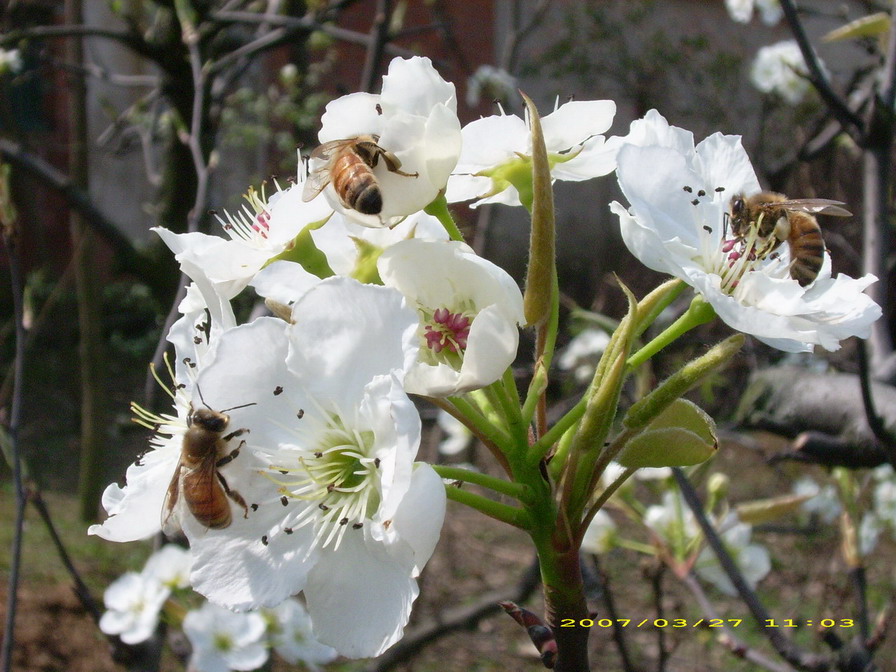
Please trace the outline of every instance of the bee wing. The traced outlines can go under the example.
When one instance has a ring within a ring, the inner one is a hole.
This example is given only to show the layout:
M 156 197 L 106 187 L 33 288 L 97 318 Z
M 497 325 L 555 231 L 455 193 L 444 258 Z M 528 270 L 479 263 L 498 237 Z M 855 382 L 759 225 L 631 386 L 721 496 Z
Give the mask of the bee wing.
M 179 516 L 173 514 L 178 505 L 179 501 L 181 473 L 183 465 L 179 461 L 166 493 L 161 510 L 161 529 L 166 536 L 174 538 L 182 535 L 182 530 L 179 521 Z
M 829 199 L 815 198 L 810 199 L 799 199 L 787 200 L 769 205 L 776 205 L 792 211 L 805 212 L 811 214 L 825 214 L 833 216 L 848 217 L 852 216 L 851 212 L 839 206 L 846 205 L 843 202 Z
M 306 202 L 313 200 L 330 183 L 330 162 L 339 151 L 353 141 L 347 140 L 337 140 L 324 143 L 315 148 L 310 155 L 310 159 L 325 162 L 312 170 L 311 170 L 304 185 L 302 199 Z
M 302 198 L 304 202 L 308 202 L 312 200 L 324 190 L 330 181 L 330 174 L 328 166 L 324 165 L 310 172 L 304 184 Z

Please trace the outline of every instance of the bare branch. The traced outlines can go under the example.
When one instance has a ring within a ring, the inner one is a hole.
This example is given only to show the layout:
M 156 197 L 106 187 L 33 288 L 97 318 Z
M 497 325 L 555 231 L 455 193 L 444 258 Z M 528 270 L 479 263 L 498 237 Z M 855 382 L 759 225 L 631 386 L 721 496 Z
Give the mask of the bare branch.
M 111 245 L 120 261 L 128 270 L 137 274 L 148 284 L 153 285 L 152 274 L 146 273 L 146 266 L 142 257 L 118 225 L 99 210 L 87 194 L 74 186 L 68 176 L 38 157 L 26 151 L 19 144 L 4 138 L 0 138 L 0 156 L 14 166 L 31 175 L 62 194 L 66 199 L 70 208 L 74 210 Z
M 784 14 L 809 70 L 810 80 L 831 111 L 845 128 L 851 128 L 860 136 L 864 135 L 865 125 L 859 117 L 851 111 L 844 101 L 834 92 L 827 75 L 821 67 L 819 60 L 809 40 L 798 14 L 793 0 L 779 0 Z
M 721 566 L 750 612 L 755 622 L 762 626 L 770 619 L 769 613 L 756 594 L 746 581 L 712 524 L 708 519 L 698 495 L 681 468 L 674 467 L 673 474 L 686 503 L 697 521 L 709 546 L 715 554 Z M 784 636 L 780 629 L 763 627 L 762 631 L 784 661 L 806 672 L 832 672 L 831 664 L 823 658 L 804 652 L 791 640 Z

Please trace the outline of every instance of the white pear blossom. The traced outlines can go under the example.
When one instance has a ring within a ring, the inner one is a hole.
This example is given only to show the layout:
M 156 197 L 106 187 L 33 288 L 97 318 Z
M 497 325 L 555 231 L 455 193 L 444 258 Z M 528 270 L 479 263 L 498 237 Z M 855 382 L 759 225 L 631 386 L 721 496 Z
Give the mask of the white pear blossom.
M 377 145 L 399 161 L 402 174 L 390 169 L 386 160 L 378 160 L 373 171 L 382 192 L 382 209 L 377 215 L 365 215 L 345 204 L 330 183 L 323 191 L 333 208 L 365 226 L 391 226 L 430 204 L 444 188 L 457 161 L 461 146 L 460 123 L 456 114 L 457 103 L 454 85 L 442 79 L 427 57 L 415 57 L 407 59 L 396 58 L 389 65 L 388 73 L 383 77 L 382 94 L 356 93 L 341 97 L 329 103 L 323 116 L 319 139 L 322 144 L 354 139 L 363 136 L 374 136 Z M 327 159 L 313 157 L 309 165 L 312 173 L 327 168 Z
M 516 356 L 519 336 L 518 325 L 524 322 L 522 295 L 515 281 L 501 268 L 475 254 L 469 246 L 458 241 L 438 242 L 407 240 L 395 244 L 382 254 L 377 265 L 384 284 L 400 291 L 420 314 L 419 338 L 420 342 L 419 360 L 405 378 L 405 389 L 411 393 L 433 396 L 456 395 L 485 386 L 499 379 Z
M 406 218 L 394 227 L 373 228 L 360 225 L 339 213 L 335 213 L 324 226 L 313 231 L 311 235 L 316 247 L 325 255 L 330 268 L 336 275 L 350 277 L 363 282 L 379 283 L 379 278 L 376 267 L 376 261 L 384 250 L 397 242 L 408 239 L 437 240 L 448 240 L 448 234 L 436 218 L 421 211 Z M 259 295 L 286 305 L 298 298 L 301 288 L 310 288 L 307 272 L 298 264 L 288 261 L 275 261 L 258 272 L 250 284 Z
M 868 337 L 871 324 L 881 316 L 881 308 L 862 291 L 877 279 L 869 275 L 856 280 L 842 274 L 832 278 L 828 254 L 816 281 L 804 287 L 790 277 L 790 253 L 786 242 L 776 250 L 777 254 L 758 257 L 745 254 L 735 259 L 726 227 L 729 204 L 735 194 L 759 192 L 759 184 L 739 137 L 716 133 L 694 147 L 691 135 L 672 127 L 655 112 L 634 124 L 629 142 L 623 142 L 617 157 L 619 185 L 631 205 L 629 209 L 614 201 L 610 209 L 619 216 L 624 241 L 633 254 L 651 268 L 683 279 L 704 297 L 726 324 L 786 352 L 809 351 L 817 344 L 831 351 L 840 348 L 840 341 L 851 336 Z
M 125 644 L 136 644 L 147 640 L 153 633 L 157 627 L 161 610 L 170 593 L 170 589 L 153 576 L 134 572 L 127 572 L 108 586 L 104 593 L 104 602 L 106 609 L 99 622 L 101 631 L 109 635 L 117 635 Z
M 7 71 L 13 74 L 19 73 L 22 69 L 23 64 L 19 49 L 10 49 L 8 50 L 0 48 L 0 75 Z
M 683 550 L 686 545 L 700 535 L 700 528 L 678 491 L 668 490 L 663 495 L 661 503 L 649 506 L 644 513 L 644 524 L 662 539 L 671 544 L 678 550 Z
M 561 351 L 557 360 L 557 364 L 561 370 L 573 372 L 576 381 L 580 383 L 588 382 L 593 376 L 595 369 L 601 355 L 611 339 L 605 330 L 597 328 L 589 327 L 578 333 Z
M 762 21 L 768 25 L 776 25 L 780 20 L 783 13 L 778 0 L 725 0 L 726 7 L 732 19 L 737 22 L 742 23 L 749 23 L 752 18 L 755 9 L 759 11 Z
M 581 547 L 584 551 L 595 554 L 601 554 L 613 548 L 617 530 L 617 526 L 609 514 L 603 510 L 599 510 L 590 523 L 583 537 Z
M 888 523 L 893 531 L 896 532 L 896 481 L 892 477 L 888 479 L 881 479 L 875 484 L 873 492 L 874 510 L 876 515 L 879 519 Z
M 439 410 L 436 419 L 438 427 L 442 430 L 444 438 L 439 442 L 438 450 L 440 454 L 447 456 L 457 455 L 466 449 L 470 444 L 473 436 L 470 430 L 461 422 L 450 414 L 443 410 Z
M 183 272 L 198 284 L 208 305 L 212 306 L 216 300 L 212 292 L 220 297 L 217 301 L 228 301 L 241 292 L 267 262 L 290 247 L 294 239 L 306 226 L 326 220 L 334 213 L 324 197 L 318 197 L 306 203 L 303 199 L 304 178 L 300 170 L 299 180 L 289 188 L 277 191 L 268 199 L 261 193 L 251 189 L 246 196 L 247 205 L 235 215 L 225 214 L 226 220 L 221 220 L 227 238 L 197 232 L 177 234 L 160 227 L 153 228 L 174 254 Z M 304 285 L 312 284 L 318 279 L 305 272 Z
M 842 508 L 838 495 L 837 489 L 833 484 L 828 484 L 822 487 L 809 476 L 804 476 L 796 480 L 791 488 L 795 495 L 807 495 L 811 497 L 800 505 L 802 510 L 810 514 L 818 516 L 819 520 L 826 524 L 830 524 L 840 515 Z
M 503 104 L 519 101 L 518 91 L 519 85 L 515 77 L 505 70 L 488 64 L 480 65 L 467 81 L 467 88 L 466 101 L 469 106 L 474 107 L 478 105 L 483 97 L 490 101 L 497 101 Z
M 455 170 L 448 183 L 446 198 L 450 202 L 476 199 L 471 208 L 486 203 L 501 203 L 509 205 L 521 205 L 520 193 L 514 183 L 531 181 L 531 136 L 528 119 L 502 113 L 473 121 L 463 128 L 463 148 Z M 617 108 L 613 101 L 572 101 L 560 106 L 553 112 L 543 117 L 541 123 L 553 180 L 580 181 L 608 174 L 615 168 L 613 144 L 606 143 L 603 135 L 611 125 Z
M 736 514 L 732 512 L 715 525 L 726 549 L 737 565 L 748 586 L 753 588 L 771 571 L 771 558 L 767 549 L 762 545 L 750 543 L 752 526 L 738 520 Z M 727 573 L 723 570 L 714 551 L 707 546 L 701 552 L 695 564 L 695 571 L 702 579 L 711 583 L 724 594 L 734 596 L 737 592 Z
M 192 559 L 189 550 L 175 544 L 166 544 L 152 555 L 147 561 L 142 572 L 144 576 L 155 578 L 165 586 L 172 589 L 185 588 L 189 587 L 189 577 L 192 563 Z
M 808 70 L 802 52 L 794 39 L 763 47 L 759 50 L 751 66 L 750 79 L 754 86 L 760 91 L 767 94 L 775 94 L 791 105 L 798 105 L 813 88 L 808 76 Z
M 416 358 L 418 317 L 396 290 L 330 277 L 304 294 L 293 304 L 293 325 L 274 318 L 260 318 L 222 334 L 213 363 L 202 370 L 196 384 L 211 408 L 230 408 L 251 399 L 254 404 L 231 411 L 232 427 L 246 428 L 246 445 L 229 466 L 228 481 L 249 505 L 245 516 L 236 515 L 226 529 L 208 529 L 189 517 L 182 522 L 194 556 L 192 586 L 211 600 L 236 610 L 274 605 L 303 590 L 316 638 L 350 657 L 375 656 L 399 639 L 418 591 L 415 579 L 432 553 L 440 531 L 445 509 L 445 488 L 431 466 L 414 463 L 420 439 L 420 418 L 400 383 Z
M 132 404 L 138 423 L 154 429 L 149 449 L 127 468 L 125 486 L 112 483 L 105 489 L 101 500 L 108 517 L 102 524 L 90 525 L 88 533 L 112 541 L 124 542 L 144 539 L 160 532 L 167 516 L 164 510 L 167 493 L 180 460 L 191 409 L 205 406 L 201 399 L 201 391 L 193 388 L 199 371 L 214 358 L 215 343 L 226 330 L 207 307 L 197 287 L 191 286 L 179 307 L 183 314 L 172 326 L 167 338 L 176 348 L 175 370 L 169 372 L 173 381 L 173 391 L 165 387 L 173 402 L 173 413 L 154 414 Z M 221 316 L 221 309 L 225 310 L 224 318 L 231 329 L 235 320 L 228 301 L 217 303 L 216 315 Z M 176 529 L 179 512 L 175 511 L 167 531 Z
M 321 664 L 329 663 L 338 657 L 338 652 L 333 648 L 320 643 L 313 636 L 311 619 L 302 604 L 295 599 L 290 598 L 270 610 L 269 637 L 271 645 L 280 657 L 292 665 L 301 663 L 313 672 L 318 672 Z
M 183 622 L 183 629 L 193 649 L 190 661 L 190 669 L 199 672 L 230 672 L 230 670 L 254 670 L 261 667 L 267 660 L 269 652 L 265 642 L 266 623 L 259 613 L 236 613 L 206 601 L 200 609 L 188 611 Z

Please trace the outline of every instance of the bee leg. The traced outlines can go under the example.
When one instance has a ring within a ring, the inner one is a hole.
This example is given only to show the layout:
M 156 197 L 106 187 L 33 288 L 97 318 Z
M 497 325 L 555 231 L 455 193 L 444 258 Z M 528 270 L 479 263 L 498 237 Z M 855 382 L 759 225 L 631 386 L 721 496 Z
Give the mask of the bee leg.
M 244 498 L 236 491 L 230 488 L 225 479 L 219 472 L 217 476 L 227 496 L 244 509 L 244 518 L 248 518 L 248 506 Z
M 400 170 L 401 164 L 400 160 L 391 152 L 383 150 L 374 155 L 372 163 L 372 167 L 375 167 L 378 157 L 382 156 L 384 162 L 388 170 L 399 175 L 409 177 L 419 177 L 419 172 L 410 173 Z
M 228 454 L 218 460 L 215 464 L 216 468 L 219 468 L 229 463 L 233 460 L 238 456 L 240 451 L 245 444 L 245 441 L 241 441 L 239 445 L 232 451 Z
M 251 430 L 248 428 L 241 428 L 222 437 L 225 442 L 227 442 L 236 437 L 249 432 Z

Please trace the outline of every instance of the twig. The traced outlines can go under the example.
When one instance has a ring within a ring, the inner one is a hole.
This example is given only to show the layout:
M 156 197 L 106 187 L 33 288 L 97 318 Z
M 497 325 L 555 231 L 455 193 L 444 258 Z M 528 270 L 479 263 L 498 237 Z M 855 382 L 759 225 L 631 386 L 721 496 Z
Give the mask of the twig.
M 756 594 L 748 584 L 707 517 L 698 495 L 681 468 L 674 467 L 673 474 L 683 496 L 699 525 L 709 546 L 713 551 L 723 569 L 752 615 L 754 620 L 760 627 L 781 658 L 795 667 L 808 672 L 831 672 L 832 668 L 830 662 L 820 657 L 804 652 L 781 633 L 779 629 L 763 627 L 771 617 Z
M 694 576 L 689 573 L 681 580 L 694 596 L 703 613 L 711 620 L 722 623 L 722 627 L 716 636 L 718 641 L 732 652 L 735 656 L 752 662 L 772 672 L 792 672 L 792 668 L 777 661 L 770 659 L 754 649 L 750 647 L 736 636 L 733 631 L 719 615 Z
M 25 332 L 23 320 L 23 306 L 24 288 L 16 238 L 16 221 L 0 221 L 3 232 L 3 239 L 8 253 L 10 279 L 15 321 L 15 368 L 13 392 L 9 420 L 9 436 L 11 447 L 13 482 L 16 504 L 10 564 L 6 617 L 2 647 L 0 651 L 0 671 L 7 672 L 11 671 L 22 547 L 25 506 L 26 502 L 22 476 L 22 464 L 19 449 L 18 435 L 22 419 Z M 8 198 L 10 193 L 0 184 L 0 191 Z M 10 218 L 16 219 L 9 208 Z
M 612 635 L 621 659 L 624 672 L 635 672 L 635 667 L 630 656 L 623 626 L 623 621 L 619 616 L 611 588 L 608 574 L 601 568 L 599 556 L 590 553 L 601 588 L 600 594 L 608 615 L 613 623 L 612 630 Z
M 260 14 L 249 12 L 223 10 L 211 13 L 211 18 L 224 22 L 257 23 L 265 23 L 286 28 L 293 28 L 304 29 L 322 32 L 344 42 L 366 46 L 370 43 L 370 35 L 343 28 L 327 23 L 319 22 L 310 17 L 292 17 L 280 15 Z M 384 46 L 385 51 L 390 55 L 409 58 L 417 54 L 413 51 L 390 43 Z
M 666 565 L 662 562 L 658 562 L 655 567 L 650 576 L 652 588 L 652 593 L 654 601 L 654 610 L 658 619 L 664 618 L 663 599 L 663 578 Z M 657 670 L 661 672 L 665 671 L 669 660 L 669 651 L 667 650 L 665 628 L 657 628 L 657 647 L 658 653 Z
M 857 340 L 857 354 L 861 394 L 867 422 L 876 439 L 880 442 L 881 448 L 885 451 L 892 466 L 896 469 L 896 436 L 888 430 L 877 410 L 872 392 L 866 342 L 862 339 Z
M 780 4 L 791 31 L 800 49 L 809 72 L 811 82 L 831 111 L 845 128 L 852 128 L 859 136 L 863 134 L 864 125 L 862 121 L 833 90 L 827 75 L 821 67 L 819 60 L 809 41 L 808 37 L 800 20 L 793 0 L 780 0 Z
M 390 41 L 389 31 L 392 12 L 392 0 L 377 0 L 377 5 L 369 36 L 366 56 L 361 78 L 360 91 L 369 93 L 373 90 L 386 44 Z
M 509 72 L 513 72 L 517 61 L 519 47 L 526 36 L 536 28 L 540 26 L 553 0 L 541 0 L 532 12 L 531 18 L 525 26 L 519 28 L 519 12 L 522 4 L 517 0 L 512 2 L 510 10 L 513 14 L 513 29 L 508 34 L 498 62 L 498 66 Z
M 101 212 L 86 193 L 76 187 L 68 176 L 38 157 L 26 151 L 20 144 L 4 138 L 0 138 L 0 157 L 11 164 L 41 181 L 60 193 L 66 200 L 69 207 L 83 217 L 84 221 L 88 224 L 112 246 L 122 265 L 140 276 L 142 280 L 153 286 L 152 276 L 147 270 L 145 261 L 118 225 Z

